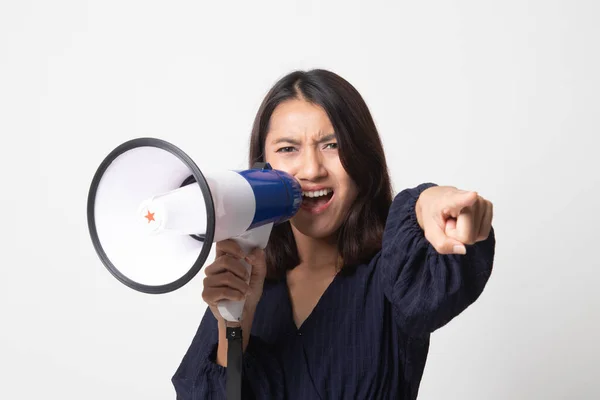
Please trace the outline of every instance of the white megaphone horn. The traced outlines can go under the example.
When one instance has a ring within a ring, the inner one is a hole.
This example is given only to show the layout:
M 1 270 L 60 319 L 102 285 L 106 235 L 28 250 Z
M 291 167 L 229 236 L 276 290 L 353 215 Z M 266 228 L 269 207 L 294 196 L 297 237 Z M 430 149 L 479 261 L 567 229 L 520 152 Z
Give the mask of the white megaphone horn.
M 288 220 L 296 214 L 302 201 L 301 187 L 297 180 L 283 171 L 274 170 L 266 163 L 257 164 L 253 169 L 203 174 L 191 158 L 176 146 L 163 140 L 151 138 L 139 138 L 124 143 L 112 151 L 103 161 L 96 172 L 89 191 L 87 207 L 88 226 L 95 250 L 106 268 L 121 282 L 138 291 L 155 294 L 173 291 L 183 286 L 195 276 L 205 263 L 213 243 L 226 239 L 234 239 L 246 254 L 256 247 L 265 248 L 273 226 Z M 244 301 L 224 301 L 219 304 L 219 312 L 228 321 L 241 321 Z M 244 262 L 249 271 L 250 266 Z

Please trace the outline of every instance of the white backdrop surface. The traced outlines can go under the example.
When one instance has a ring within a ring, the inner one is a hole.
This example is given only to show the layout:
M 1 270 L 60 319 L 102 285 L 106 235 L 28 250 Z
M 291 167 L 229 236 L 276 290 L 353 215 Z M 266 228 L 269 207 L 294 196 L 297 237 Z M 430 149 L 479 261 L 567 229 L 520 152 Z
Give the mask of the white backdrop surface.
M 600 3 L 593 1 L 435 1 L 417 2 L 291 1 L 211 2 L 185 1 L 0 1 L 0 9 L 1 234 L 0 291 L 0 399 L 173 399 L 170 379 L 190 343 L 205 308 L 201 298 L 202 274 L 176 293 L 154 296 L 134 292 L 113 279 L 95 255 L 87 230 L 85 209 L 88 186 L 101 159 L 117 145 L 134 137 L 153 136 L 170 141 L 190 154 L 201 168 L 234 169 L 246 167 L 248 139 L 253 117 L 264 94 L 278 78 L 295 69 L 328 68 L 348 79 L 364 96 L 380 129 L 396 191 L 427 181 L 474 190 L 494 202 L 497 241 L 495 271 L 480 300 L 447 326 L 434 333 L 419 399 L 503 400 L 600 399 L 600 309 L 598 235 L 600 100 Z

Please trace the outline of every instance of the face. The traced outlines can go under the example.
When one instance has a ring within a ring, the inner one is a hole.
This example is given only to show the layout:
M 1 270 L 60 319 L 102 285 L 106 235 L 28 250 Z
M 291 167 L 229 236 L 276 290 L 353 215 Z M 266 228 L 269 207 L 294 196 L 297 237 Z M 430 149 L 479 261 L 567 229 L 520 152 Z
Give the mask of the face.
M 281 103 L 271 115 L 270 128 L 265 141 L 265 161 L 270 163 L 273 168 L 287 172 L 299 181 L 303 190 L 303 202 L 299 211 L 291 221 L 293 227 L 305 235 L 314 238 L 329 238 L 336 232 L 345 219 L 348 211 L 357 194 L 357 187 L 343 167 L 339 158 L 337 142 L 332 124 L 322 108 L 302 100 L 292 100 Z

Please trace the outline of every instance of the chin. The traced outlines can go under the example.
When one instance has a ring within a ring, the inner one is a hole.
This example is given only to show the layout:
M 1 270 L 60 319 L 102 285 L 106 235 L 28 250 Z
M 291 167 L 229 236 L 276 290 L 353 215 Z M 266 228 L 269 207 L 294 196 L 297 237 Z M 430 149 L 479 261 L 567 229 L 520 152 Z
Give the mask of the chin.
M 290 221 L 292 226 L 299 232 L 304 235 L 311 238 L 318 239 L 326 239 L 332 237 L 338 229 L 338 224 L 332 225 L 330 221 L 320 221 L 312 219 L 304 218 L 300 215 L 297 215 Z

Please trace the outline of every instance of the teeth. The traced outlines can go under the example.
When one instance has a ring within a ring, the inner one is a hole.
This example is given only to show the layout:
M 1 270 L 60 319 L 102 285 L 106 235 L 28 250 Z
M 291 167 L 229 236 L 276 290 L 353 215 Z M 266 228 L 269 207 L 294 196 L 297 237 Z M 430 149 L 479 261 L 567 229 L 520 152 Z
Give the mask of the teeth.
M 303 196 L 312 198 L 315 197 L 325 196 L 333 191 L 332 189 L 322 189 L 324 190 L 312 191 L 303 191 L 302 194 Z

